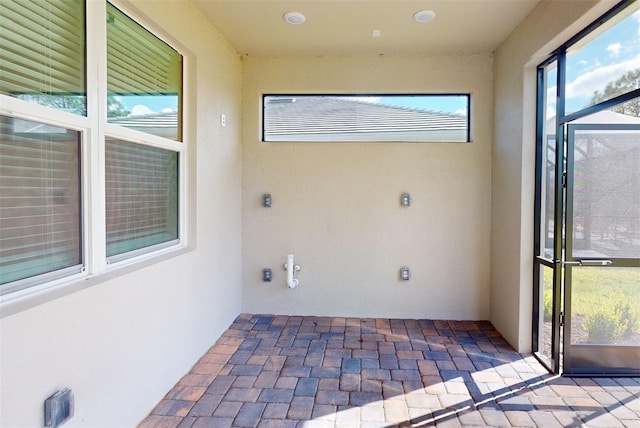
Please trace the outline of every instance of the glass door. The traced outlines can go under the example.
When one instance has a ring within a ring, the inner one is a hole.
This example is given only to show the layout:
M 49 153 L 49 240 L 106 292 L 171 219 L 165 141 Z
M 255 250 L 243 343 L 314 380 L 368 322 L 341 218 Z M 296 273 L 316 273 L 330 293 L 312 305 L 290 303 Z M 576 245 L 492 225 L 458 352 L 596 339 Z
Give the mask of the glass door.
M 637 17 L 640 12 L 640 0 L 621 0 L 615 6 L 555 50 L 537 69 L 536 161 L 534 230 L 532 348 L 535 356 L 552 372 L 570 375 L 640 375 L 640 68 L 636 59 L 640 53 L 640 35 Z
M 564 221 L 564 194 L 562 186 L 565 160 L 564 146 L 558 143 L 564 141 L 562 127 L 558 128 L 556 120 L 556 98 L 558 63 L 555 58 L 538 68 L 538 86 L 539 90 L 538 109 L 538 133 L 536 155 L 536 183 L 534 223 L 536 227 L 534 238 L 534 273 L 533 350 L 537 358 L 553 373 L 558 373 L 560 369 L 560 324 L 562 272 L 562 233 Z
M 563 372 L 568 375 L 640 375 L 640 118 L 632 118 L 612 112 L 599 112 L 579 122 L 607 121 L 606 124 L 583 123 L 567 125 L 566 199 L 564 281 L 565 300 L 564 309 Z

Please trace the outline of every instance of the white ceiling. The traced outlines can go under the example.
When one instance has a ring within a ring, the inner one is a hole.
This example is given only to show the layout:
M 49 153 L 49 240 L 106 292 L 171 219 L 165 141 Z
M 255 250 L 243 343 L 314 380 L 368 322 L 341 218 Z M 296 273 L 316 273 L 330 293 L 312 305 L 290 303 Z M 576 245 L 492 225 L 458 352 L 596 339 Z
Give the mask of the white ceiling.
M 541 0 L 315 0 L 280 1 L 276 0 L 191 0 L 234 46 L 239 53 L 258 56 L 344 54 L 412 54 L 430 52 L 492 52 Z M 430 23 L 418 23 L 413 20 L 414 13 L 424 9 L 434 10 L 438 16 Z M 287 24 L 283 19 L 283 15 L 290 11 L 302 12 L 306 17 L 306 23 L 298 25 Z M 372 38 L 372 30 L 381 30 L 381 38 Z

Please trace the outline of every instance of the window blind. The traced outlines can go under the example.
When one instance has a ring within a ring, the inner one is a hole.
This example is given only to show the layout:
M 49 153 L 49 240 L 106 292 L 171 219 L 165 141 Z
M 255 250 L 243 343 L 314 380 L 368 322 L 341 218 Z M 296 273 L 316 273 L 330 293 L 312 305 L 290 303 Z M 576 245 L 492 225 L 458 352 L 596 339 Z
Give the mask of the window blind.
M 67 110 L 82 114 L 86 112 L 85 62 L 85 6 L 82 0 L 49 1 L 44 0 L 2 0 L 0 11 L 0 86 L 0 92 L 11 96 L 18 97 L 37 103 Z
M 105 151 L 106 173 L 106 225 L 107 257 L 130 252 L 168 242 L 172 242 L 178 239 L 178 154 L 173 151 L 107 138 Z
M 182 82 L 182 58 L 180 54 L 160 39 L 110 4 L 107 4 L 107 55 L 108 59 L 107 70 L 108 82 L 107 86 L 109 94 L 126 95 L 130 94 L 147 95 L 179 95 Z
M 81 136 L 79 132 L 35 122 L 0 115 L 0 285 L 75 266 L 79 272 L 82 263 L 81 242 L 80 176 L 79 157 Z M 0 287 L 0 295 L 23 287 L 20 282 Z
M 109 99 L 115 103 L 108 106 L 108 122 L 174 140 L 181 141 L 182 56 L 170 46 L 116 8 L 108 3 L 107 8 L 107 88 Z

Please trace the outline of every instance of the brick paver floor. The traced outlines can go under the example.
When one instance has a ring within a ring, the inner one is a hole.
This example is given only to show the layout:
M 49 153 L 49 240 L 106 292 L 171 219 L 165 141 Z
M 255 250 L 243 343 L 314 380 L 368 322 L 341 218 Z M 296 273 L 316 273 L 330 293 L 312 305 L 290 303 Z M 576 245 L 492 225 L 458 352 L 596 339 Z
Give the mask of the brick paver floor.
M 141 423 L 140 427 L 220 428 L 229 427 L 305 427 L 456 427 L 460 426 L 577 427 L 640 427 L 640 378 L 565 378 L 549 375 L 533 356 L 523 356 L 514 351 L 489 322 L 279 316 L 242 314 Z

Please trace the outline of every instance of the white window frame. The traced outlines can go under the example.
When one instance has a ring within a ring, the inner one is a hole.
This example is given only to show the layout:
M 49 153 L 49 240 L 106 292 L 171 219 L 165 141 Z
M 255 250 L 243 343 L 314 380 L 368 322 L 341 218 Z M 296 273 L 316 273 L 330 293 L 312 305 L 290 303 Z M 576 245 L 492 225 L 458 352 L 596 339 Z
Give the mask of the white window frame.
M 33 283 L 23 289 L 0 296 L 0 318 L 101 282 L 114 276 L 113 272 L 125 267 L 146 266 L 145 261 L 164 260 L 163 255 L 177 255 L 187 247 L 187 162 L 189 143 L 189 136 L 186 113 L 189 105 L 188 80 L 191 60 L 185 47 L 131 6 L 120 1 L 109 1 L 116 7 L 152 34 L 165 42 L 182 56 L 182 100 L 181 117 L 182 141 L 175 141 L 116 125 L 107 123 L 107 90 L 106 86 L 107 42 L 107 1 L 85 0 L 86 8 L 86 69 L 87 117 L 35 104 L 6 95 L 0 94 L 0 114 L 49 124 L 82 132 L 80 183 L 81 187 L 82 255 L 83 264 L 80 272 L 47 281 L 46 274 L 20 280 Z M 178 239 L 167 245 L 160 244 L 147 251 L 132 251 L 129 257 L 116 257 L 116 261 L 108 262 L 106 255 L 105 149 L 105 138 L 112 138 L 173 151 L 178 154 Z
M 85 238 L 89 231 L 87 227 L 87 217 L 89 210 L 87 198 L 89 185 L 86 162 L 92 139 L 89 119 L 86 117 L 39 105 L 4 95 L 0 95 L 1 104 L 0 114 L 15 118 L 29 120 L 76 131 L 81 132 L 80 157 L 81 161 L 79 182 L 80 186 L 81 204 L 80 202 L 82 224 L 81 231 L 83 245 L 81 255 L 83 262 L 79 272 L 72 268 L 68 268 L 69 275 L 61 275 L 66 269 L 57 270 L 14 282 L 24 284 L 21 289 L 11 292 L 0 297 L 0 307 L 5 301 L 9 301 L 36 293 L 63 284 L 81 279 L 88 275 L 88 252 Z

